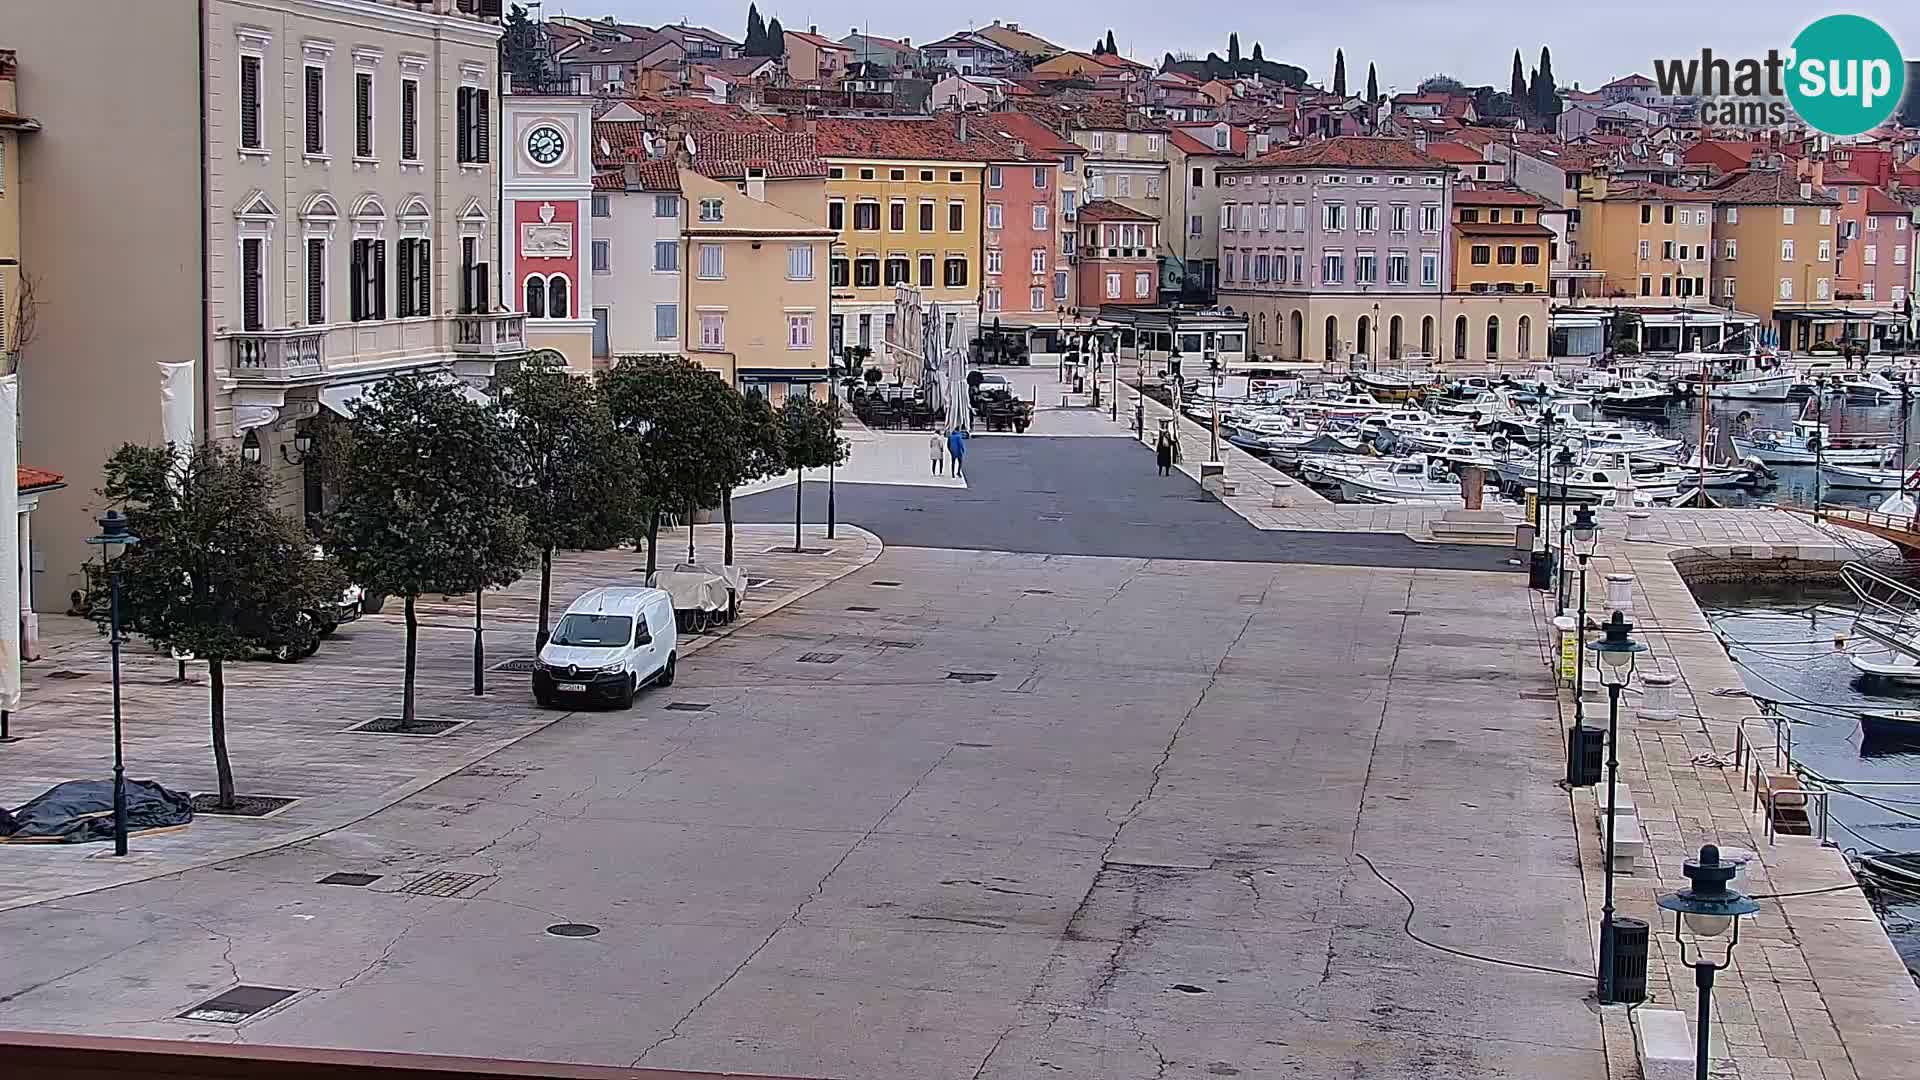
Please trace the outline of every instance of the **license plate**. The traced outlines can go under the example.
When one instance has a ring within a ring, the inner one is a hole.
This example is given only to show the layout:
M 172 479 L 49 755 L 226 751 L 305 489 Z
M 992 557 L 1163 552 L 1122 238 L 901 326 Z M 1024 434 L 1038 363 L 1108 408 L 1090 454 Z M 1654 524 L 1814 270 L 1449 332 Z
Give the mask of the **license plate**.
M 587 688 L 585 684 L 579 683 L 560 683 L 556 685 L 555 689 L 561 692 L 568 692 L 581 693 L 585 692 Z

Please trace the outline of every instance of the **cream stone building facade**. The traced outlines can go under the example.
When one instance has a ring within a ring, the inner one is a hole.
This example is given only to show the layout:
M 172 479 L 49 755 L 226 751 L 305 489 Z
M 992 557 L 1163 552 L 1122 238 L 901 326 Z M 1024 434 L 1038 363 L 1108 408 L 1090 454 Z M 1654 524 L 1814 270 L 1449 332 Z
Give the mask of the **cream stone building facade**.
M 20 57 L 18 80 L 43 126 L 17 164 L 36 181 L 24 189 L 21 234 L 43 296 L 34 363 L 22 370 L 29 415 L 64 419 L 23 424 L 23 457 L 67 476 L 77 495 L 48 508 L 38 524 L 44 591 L 62 595 L 80 585 L 102 462 L 122 442 L 204 437 L 246 449 L 276 469 L 288 509 L 318 511 L 326 498 L 298 452 L 300 437 L 351 413 L 355 399 L 378 380 L 403 371 L 441 371 L 463 378 L 477 395 L 499 362 L 525 353 L 524 321 L 499 303 L 498 3 L 493 0 L 166 0 L 116 5 L 111 35 L 60 0 L 7 0 L 4 33 Z M 159 362 L 193 364 L 191 430 L 162 428 Z

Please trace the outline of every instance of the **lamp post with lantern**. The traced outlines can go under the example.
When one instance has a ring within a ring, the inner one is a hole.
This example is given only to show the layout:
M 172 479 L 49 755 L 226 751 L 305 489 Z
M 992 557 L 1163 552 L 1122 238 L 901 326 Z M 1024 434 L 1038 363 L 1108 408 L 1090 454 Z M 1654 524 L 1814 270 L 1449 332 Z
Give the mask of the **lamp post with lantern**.
M 1587 616 L 1587 581 L 1589 560 L 1596 549 L 1599 531 L 1591 505 L 1583 503 L 1575 512 L 1569 532 L 1572 547 L 1577 557 L 1580 580 L 1578 594 L 1576 630 L 1579 648 L 1575 654 L 1579 661 L 1575 667 L 1575 727 L 1583 727 L 1584 707 L 1584 681 Z
M 1687 888 L 1658 898 L 1658 907 L 1675 913 L 1674 926 L 1682 964 L 1694 969 L 1697 994 L 1696 1051 L 1695 1080 L 1709 1080 L 1709 1038 L 1712 990 L 1716 973 L 1731 966 L 1733 950 L 1738 944 L 1740 918 L 1758 911 L 1758 903 L 1729 886 L 1738 867 L 1721 862 L 1718 846 L 1710 844 L 1702 846 L 1698 859 L 1687 861 L 1682 869 L 1690 884 Z M 1693 931 L 1697 939 L 1714 939 L 1733 931 L 1720 961 L 1708 960 L 1698 940 L 1694 944 L 1694 960 L 1688 960 L 1688 942 L 1682 932 L 1683 926 Z
M 121 570 L 113 564 L 114 546 L 124 550 L 140 543 L 139 538 L 130 532 L 125 518 L 116 510 L 109 510 L 97 520 L 101 530 L 99 535 L 89 538 L 87 543 L 101 548 L 103 564 L 109 583 L 109 623 L 110 635 L 114 761 L 113 766 L 113 832 L 116 857 L 128 854 L 128 829 L 126 805 L 120 663 L 121 647 L 124 641 L 120 620 Z
M 1606 825 L 1603 871 L 1603 903 L 1600 939 L 1599 999 L 1603 1004 L 1615 1002 L 1614 864 L 1617 819 L 1618 725 L 1620 696 L 1632 678 L 1636 654 L 1646 651 L 1646 647 L 1631 637 L 1632 625 L 1617 609 L 1606 624 L 1604 638 L 1588 646 L 1600 660 L 1600 675 L 1609 695 Z
M 1567 514 L 1568 482 L 1575 463 L 1575 457 L 1570 447 L 1562 446 L 1554 456 L 1553 467 L 1559 474 L 1559 492 L 1557 501 L 1560 507 L 1560 526 L 1561 554 L 1556 572 L 1558 579 L 1556 586 L 1556 616 L 1565 615 L 1566 599 L 1565 591 L 1566 575 L 1563 571 L 1567 546 L 1565 533 L 1568 526 Z

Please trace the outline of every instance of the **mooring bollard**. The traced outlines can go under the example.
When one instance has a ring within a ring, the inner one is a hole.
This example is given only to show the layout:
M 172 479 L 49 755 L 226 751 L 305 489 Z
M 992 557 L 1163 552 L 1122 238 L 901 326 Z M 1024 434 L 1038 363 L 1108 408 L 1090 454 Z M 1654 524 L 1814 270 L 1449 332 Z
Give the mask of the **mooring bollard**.
M 1651 538 L 1651 515 L 1648 511 L 1627 511 L 1627 527 L 1626 540 L 1631 541 L 1644 541 Z
M 1632 590 L 1635 577 L 1631 574 L 1619 573 L 1610 573 L 1605 576 L 1608 610 L 1618 610 L 1631 616 L 1632 611 Z

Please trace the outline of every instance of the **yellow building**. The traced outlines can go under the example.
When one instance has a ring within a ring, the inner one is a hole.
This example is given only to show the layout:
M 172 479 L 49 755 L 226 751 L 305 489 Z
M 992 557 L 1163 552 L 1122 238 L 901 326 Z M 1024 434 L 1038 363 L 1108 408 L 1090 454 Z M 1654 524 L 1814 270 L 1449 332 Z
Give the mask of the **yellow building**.
M 887 344 L 898 339 L 893 317 L 897 286 L 915 287 L 925 307 L 938 306 L 948 341 L 962 347 L 979 326 L 982 279 L 996 268 L 985 265 L 982 230 L 1000 227 L 983 219 L 986 164 L 1012 157 L 1012 146 L 963 114 L 908 119 L 822 118 L 816 124 L 818 151 L 827 164 L 827 223 L 837 236 L 829 265 L 834 309 L 828 329 L 831 349 L 864 345 L 884 368 L 893 364 Z
M 1539 213 L 1544 204 L 1536 197 L 1516 190 L 1455 188 L 1454 195 L 1454 289 L 1459 292 L 1484 293 L 1548 294 L 1555 241 L 1553 232 L 1540 221 Z
M 36 122 L 18 113 L 15 52 L 11 50 L 0 50 L 0 371 L 11 371 L 13 367 L 8 355 L 18 344 L 15 339 L 20 329 L 18 313 L 21 300 L 20 187 L 21 179 L 19 137 L 38 128 Z
M 1713 204 L 1712 298 L 1721 305 L 1757 314 L 1774 324 L 1782 346 L 1797 349 L 1840 334 L 1845 319 L 1833 316 L 1836 277 L 1835 216 L 1839 200 L 1797 177 L 1777 170 L 1748 169 L 1730 175 L 1703 193 Z
M 1598 295 L 1622 301 L 1622 306 L 1693 306 L 1706 304 L 1712 234 L 1711 197 L 1703 192 L 1648 183 L 1620 183 L 1600 175 L 1582 180 L 1577 207 L 1576 248 L 1591 259 L 1592 268 L 1603 273 Z
M 685 207 L 685 349 L 688 356 L 716 371 L 742 391 L 763 393 L 774 405 L 799 392 L 825 399 L 831 373 L 826 328 L 830 302 L 827 272 L 829 246 L 835 233 L 824 224 L 825 182 L 815 178 L 768 185 L 763 169 L 752 169 L 740 184 L 725 182 L 682 167 L 679 180 Z

